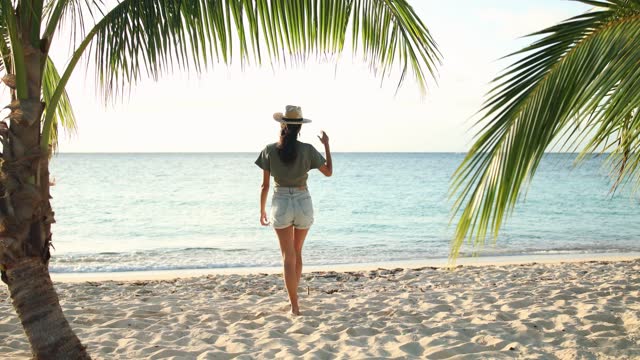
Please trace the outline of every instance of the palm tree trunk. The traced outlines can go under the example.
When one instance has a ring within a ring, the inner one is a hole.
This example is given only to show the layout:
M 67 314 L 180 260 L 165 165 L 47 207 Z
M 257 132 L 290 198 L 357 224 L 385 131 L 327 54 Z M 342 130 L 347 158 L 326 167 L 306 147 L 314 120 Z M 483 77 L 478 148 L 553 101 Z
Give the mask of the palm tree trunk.
M 7 278 L 12 301 L 32 348 L 34 359 L 90 359 L 84 347 L 72 330 L 63 314 L 46 265 L 42 263 L 42 258 L 24 258 L 6 271 Z
M 6 133 L 2 167 L 0 214 L 2 221 L 0 235 L 0 266 L 2 270 L 2 280 L 7 283 L 14 307 L 20 319 L 31 346 L 34 359 L 90 359 L 84 347 L 74 333 L 64 316 L 48 272 L 49 249 L 51 240 L 50 225 L 53 219 L 49 198 L 49 190 L 48 153 L 44 154 L 39 150 L 39 137 L 40 121 L 31 122 L 26 119 L 12 121 L 11 127 Z M 22 101 L 16 110 L 21 114 L 35 114 L 36 119 L 40 119 L 42 106 L 39 101 Z M 35 112 L 28 107 L 37 103 Z
M 25 45 L 25 60 L 28 85 L 28 97 L 20 99 L 13 89 L 9 126 L 0 126 L 0 137 L 3 147 L 0 181 L 0 268 L 3 280 L 8 286 L 13 303 L 29 341 L 35 359 L 91 359 L 64 317 L 59 301 L 48 272 L 49 250 L 52 238 L 50 228 L 54 220 L 50 202 L 49 163 L 49 151 L 43 151 L 40 146 L 41 122 L 44 106 L 40 100 L 42 71 L 41 61 L 43 54 L 39 49 Z M 3 80 L 11 87 L 12 82 L 10 77 Z

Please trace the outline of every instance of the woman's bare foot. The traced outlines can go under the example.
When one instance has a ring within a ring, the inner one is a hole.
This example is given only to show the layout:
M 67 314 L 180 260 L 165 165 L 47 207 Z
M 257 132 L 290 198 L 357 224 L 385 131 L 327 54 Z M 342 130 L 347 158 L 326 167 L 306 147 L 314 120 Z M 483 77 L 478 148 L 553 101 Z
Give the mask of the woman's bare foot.
M 299 316 L 300 314 L 299 307 L 296 303 L 295 307 L 292 303 L 291 306 L 291 314 L 295 316 Z

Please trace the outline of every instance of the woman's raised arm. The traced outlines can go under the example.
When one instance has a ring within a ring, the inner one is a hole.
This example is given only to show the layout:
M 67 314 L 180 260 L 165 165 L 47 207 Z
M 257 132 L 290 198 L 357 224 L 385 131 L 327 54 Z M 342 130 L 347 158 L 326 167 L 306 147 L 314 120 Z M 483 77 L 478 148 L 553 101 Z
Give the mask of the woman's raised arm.
M 320 167 L 319 170 L 321 173 L 328 177 L 332 176 L 333 172 L 332 165 L 332 160 L 329 143 L 329 138 L 326 132 L 322 131 L 321 134 L 323 136 L 317 136 L 325 148 L 326 161 L 325 164 Z

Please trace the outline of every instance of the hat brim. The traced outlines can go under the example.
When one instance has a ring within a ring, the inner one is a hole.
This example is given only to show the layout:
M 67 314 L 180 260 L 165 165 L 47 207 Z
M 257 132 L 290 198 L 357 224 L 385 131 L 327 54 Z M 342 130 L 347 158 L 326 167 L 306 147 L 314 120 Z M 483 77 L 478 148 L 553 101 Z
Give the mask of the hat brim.
M 276 113 L 272 116 L 274 120 L 280 123 L 291 124 L 305 124 L 313 122 L 311 121 L 313 120 L 307 118 L 303 118 L 299 120 L 293 120 L 284 118 L 284 114 L 282 113 Z

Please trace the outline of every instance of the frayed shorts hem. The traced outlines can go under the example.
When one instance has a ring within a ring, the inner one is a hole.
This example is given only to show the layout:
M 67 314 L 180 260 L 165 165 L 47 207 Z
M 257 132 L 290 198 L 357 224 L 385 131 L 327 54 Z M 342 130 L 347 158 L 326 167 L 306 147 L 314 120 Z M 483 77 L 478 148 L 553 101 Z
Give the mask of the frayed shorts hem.
M 311 228 L 311 225 L 305 227 L 297 226 L 293 225 L 295 224 L 288 224 L 290 225 L 278 226 L 274 226 L 272 227 L 276 230 L 280 230 L 285 229 L 289 227 L 294 227 L 294 229 L 305 230 L 307 230 Z

